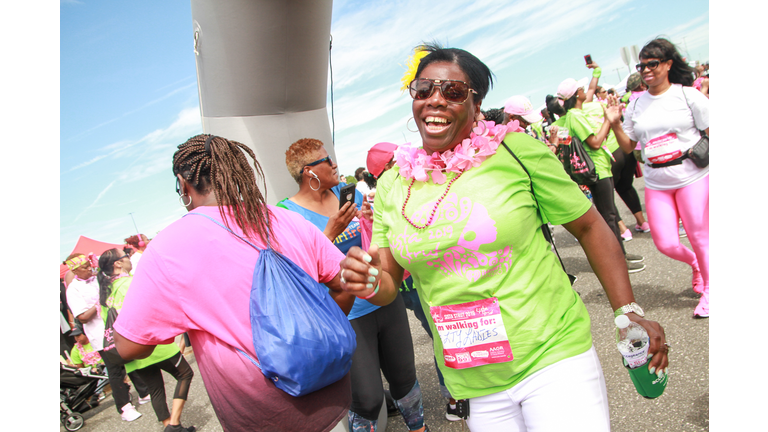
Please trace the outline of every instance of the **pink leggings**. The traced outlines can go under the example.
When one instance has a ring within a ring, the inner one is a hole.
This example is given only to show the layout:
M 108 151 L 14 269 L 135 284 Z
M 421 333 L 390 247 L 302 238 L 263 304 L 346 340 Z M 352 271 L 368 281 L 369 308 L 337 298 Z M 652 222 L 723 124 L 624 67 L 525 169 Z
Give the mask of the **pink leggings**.
M 665 255 L 671 258 L 700 268 L 705 288 L 709 288 L 709 174 L 707 176 L 688 186 L 682 188 L 669 190 L 655 190 L 645 189 L 646 210 L 653 240 L 657 248 Z M 694 251 L 689 249 L 680 242 L 678 231 L 678 222 L 680 218 Z

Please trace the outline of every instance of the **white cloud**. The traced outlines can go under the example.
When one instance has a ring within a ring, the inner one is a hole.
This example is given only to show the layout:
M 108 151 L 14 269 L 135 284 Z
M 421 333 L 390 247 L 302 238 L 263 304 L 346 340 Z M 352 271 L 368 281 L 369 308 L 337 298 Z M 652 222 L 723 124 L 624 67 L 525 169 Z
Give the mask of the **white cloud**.
M 116 178 L 87 206 L 75 217 L 73 222 L 77 221 L 90 210 L 98 207 L 98 203 L 117 181 L 123 184 L 137 181 L 163 171 L 170 171 L 173 148 L 184 142 L 190 137 L 201 132 L 202 128 L 199 107 L 191 107 L 181 111 L 173 122 L 168 127 L 152 131 L 136 141 L 124 141 L 104 147 L 112 151 L 104 155 L 99 155 L 86 163 L 71 170 L 101 161 L 99 168 L 112 173 Z
M 77 222 L 80 218 L 98 203 L 102 198 L 113 186 L 118 180 L 114 180 L 106 186 L 98 195 L 94 201 L 90 204 L 79 214 L 75 217 L 73 222 Z
M 197 86 L 197 81 L 193 82 L 173 90 L 160 97 L 148 102 L 141 106 L 112 119 L 108 120 L 86 130 L 64 140 L 66 142 L 79 138 L 97 129 L 121 119 L 158 103 L 180 92 Z
M 90 165 L 106 157 L 108 155 L 99 155 L 87 161 L 77 165 L 71 168 L 62 174 L 65 174 Z

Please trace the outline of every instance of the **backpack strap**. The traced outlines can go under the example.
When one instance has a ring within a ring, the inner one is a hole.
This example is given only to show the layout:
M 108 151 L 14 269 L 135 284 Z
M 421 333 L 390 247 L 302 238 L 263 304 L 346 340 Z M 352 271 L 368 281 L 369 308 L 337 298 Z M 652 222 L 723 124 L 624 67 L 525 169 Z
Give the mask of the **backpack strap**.
M 193 212 L 189 212 L 181 217 L 185 217 L 189 215 L 197 215 L 202 216 L 212 221 L 232 234 L 241 240 L 260 252 L 262 252 L 265 250 L 255 246 L 255 245 L 239 235 L 235 233 L 229 228 L 220 222 L 209 216 L 204 214 Z
M 529 178 L 529 183 L 531 195 L 532 195 L 536 204 L 537 212 L 540 218 L 543 222 L 543 217 L 540 210 L 540 207 L 533 189 L 533 183 L 531 175 L 525 166 L 506 144 L 502 140 L 502 144 L 505 148 L 521 166 Z M 544 237 L 553 247 L 563 270 L 567 274 L 564 264 L 558 252 L 546 222 L 541 225 L 541 230 Z

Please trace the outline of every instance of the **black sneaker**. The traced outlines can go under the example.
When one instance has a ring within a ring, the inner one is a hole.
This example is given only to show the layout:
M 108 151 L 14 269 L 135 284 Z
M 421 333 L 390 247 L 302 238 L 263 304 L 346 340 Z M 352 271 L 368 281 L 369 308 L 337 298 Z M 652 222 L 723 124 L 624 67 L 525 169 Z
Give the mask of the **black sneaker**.
M 452 421 L 457 421 L 462 420 L 460 419 L 462 418 L 457 415 L 457 408 L 451 408 L 450 404 L 446 404 L 446 412 L 445 416 L 447 420 Z
M 179 424 L 180 425 L 170 425 L 169 423 L 169 425 L 165 427 L 164 432 L 195 432 L 196 428 L 193 426 L 183 427 Z
M 628 272 L 629 274 L 636 273 L 642 271 L 646 268 L 646 265 L 642 263 L 632 262 L 627 261 L 627 266 Z
M 625 258 L 627 262 L 635 263 L 639 263 L 644 261 L 644 257 L 640 255 L 635 254 L 625 253 Z

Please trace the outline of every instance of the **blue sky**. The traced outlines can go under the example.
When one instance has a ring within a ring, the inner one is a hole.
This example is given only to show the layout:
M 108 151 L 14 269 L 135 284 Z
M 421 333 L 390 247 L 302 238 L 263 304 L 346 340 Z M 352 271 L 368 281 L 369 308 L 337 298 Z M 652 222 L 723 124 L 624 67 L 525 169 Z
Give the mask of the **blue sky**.
M 380 141 L 400 143 L 419 139 L 405 128 L 410 114 L 410 98 L 399 90 L 403 67 L 412 48 L 420 42 L 435 40 L 445 45 L 466 49 L 481 58 L 496 75 L 495 83 L 482 108 L 501 107 L 506 99 L 519 93 L 528 96 L 538 107 L 565 77 L 582 78 L 588 75 L 582 55 L 589 54 L 603 67 L 602 83 L 615 84 L 629 73 L 618 52 L 622 46 L 642 45 L 658 35 L 666 35 L 694 60 L 709 61 L 709 12 L 706 1 L 658 1 L 634 2 L 618 0 L 509 2 L 491 1 L 366 1 L 336 0 L 333 5 L 332 50 L 336 152 L 341 173 L 350 174 L 365 163 L 367 148 Z M 179 206 L 171 170 L 171 158 L 176 146 L 202 130 L 192 40 L 192 18 L 189 0 L 114 2 L 72 0 L 60 2 L 60 257 L 65 258 L 80 235 L 115 243 L 135 233 L 131 212 L 140 231 L 151 237 L 186 212 Z

